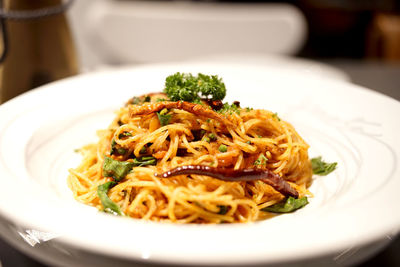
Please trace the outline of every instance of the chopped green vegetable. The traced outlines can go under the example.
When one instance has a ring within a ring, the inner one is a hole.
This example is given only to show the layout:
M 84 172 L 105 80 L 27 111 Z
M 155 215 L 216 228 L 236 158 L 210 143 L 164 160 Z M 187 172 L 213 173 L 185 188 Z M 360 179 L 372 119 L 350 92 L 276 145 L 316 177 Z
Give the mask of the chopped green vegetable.
M 143 101 L 144 102 L 150 102 L 151 101 L 151 97 L 148 95 L 146 96 L 145 97 Z
M 113 155 L 117 153 L 120 155 L 125 155 L 125 154 L 128 150 L 124 148 L 120 147 L 117 147 L 118 144 L 116 143 L 115 139 L 112 139 L 111 144 L 110 156 L 111 155 Z
M 139 105 L 145 103 L 145 102 L 149 102 L 151 101 L 151 97 L 148 95 L 140 97 L 138 97 L 136 96 L 131 99 L 130 103 L 135 105 Z
M 135 165 L 134 163 L 126 161 L 121 161 L 115 160 L 109 157 L 105 157 L 104 159 L 103 168 L 103 176 L 106 177 L 111 177 L 118 181 L 122 180 L 132 169 Z
M 119 138 L 121 139 L 125 137 L 129 137 L 132 136 L 132 133 L 128 132 L 123 132 L 119 134 L 118 137 Z
M 277 112 L 276 112 L 271 116 L 274 118 L 278 120 L 279 121 L 281 121 L 280 117 L 279 117 Z
M 145 157 L 134 158 L 132 164 L 136 167 L 140 167 L 148 165 L 156 165 L 157 161 L 157 159 L 151 156 L 143 156 Z
M 125 154 L 128 150 L 124 148 L 118 148 L 117 151 L 118 154 L 121 155 L 125 155 Z
M 218 206 L 220 209 L 218 213 L 218 214 L 223 215 L 224 215 L 228 212 L 229 208 L 228 206 L 222 205 L 218 205 Z
M 163 126 L 168 125 L 170 120 L 172 116 L 172 114 L 165 114 L 169 111 L 166 109 L 164 109 L 159 112 L 157 112 L 157 114 L 159 121 L 162 127 Z
M 219 111 L 218 109 L 218 113 L 230 113 L 228 114 L 232 115 L 234 111 L 235 113 L 240 114 L 240 110 L 238 106 L 233 103 L 232 104 L 226 103 L 225 102 L 223 106 Z
M 337 163 L 338 162 L 331 163 L 327 163 L 323 161 L 321 156 L 311 159 L 311 163 L 312 169 L 314 174 L 323 176 L 327 175 L 336 169 Z
M 116 139 L 112 139 L 111 143 L 111 147 L 110 154 L 111 155 L 115 154 L 116 150 L 116 146 L 117 144 L 115 140 Z
M 107 194 L 110 188 L 117 184 L 113 181 L 109 181 L 97 187 L 97 194 L 104 208 L 104 212 L 110 213 L 116 215 L 124 216 L 124 213 L 121 211 L 119 206 L 110 199 Z
M 136 96 L 132 98 L 131 103 L 137 105 L 137 104 L 141 104 L 142 102 L 142 101 L 138 96 L 137 98 Z
M 211 141 L 209 137 L 205 136 L 201 139 L 204 141 L 210 143 Z
M 194 130 L 191 130 L 191 132 L 194 138 L 194 142 L 195 141 L 201 140 L 204 136 L 206 132 L 204 129 L 198 129 Z
M 111 140 L 111 146 L 112 148 L 116 146 L 117 144 L 114 138 Z
M 288 197 L 278 203 L 268 207 L 261 209 L 264 211 L 276 213 L 287 213 L 292 212 L 303 207 L 309 203 L 307 197 L 303 197 L 297 199 L 293 197 Z
M 163 109 L 158 113 L 161 115 L 165 115 L 168 111 L 169 110 L 165 108 Z
M 213 133 L 209 133 L 211 134 L 208 134 L 209 139 L 212 141 L 216 141 L 217 139 L 216 135 Z
M 196 99 L 192 101 L 193 103 L 198 104 L 204 106 L 205 105 L 201 99 L 199 98 L 200 99 Z
M 221 144 L 218 149 L 220 152 L 227 152 L 227 146 L 223 144 Z
M 268 157 L 267 159 L 262 153 L 254 163 L 255 166 L 265 166 L 267 161 L 268 161 Z
M 147 147 L 145 146 L 143 146 L 140 151 L 139 153 L 141 154 L 145 154 L 147 151 Z
M 205 98 L 210 98 L 213 100 L 221 100 L 225 97 L 226 93 L 225 85 L 220 78 L 216 75 L 206 75 L 199 73 L 197 77 L 189 73 L 180 73 L 178 72 L 172 75 L 171 75 L 166 78 L 165 87 L 164 91 L 167 95 L 172 101 L 183 101 L 194 102 L 200 100 L 200 95 Z
M 154 101 L 157 102 L 163 102 L 168 100 L 164 98 L 163 98 L 158 98 Z

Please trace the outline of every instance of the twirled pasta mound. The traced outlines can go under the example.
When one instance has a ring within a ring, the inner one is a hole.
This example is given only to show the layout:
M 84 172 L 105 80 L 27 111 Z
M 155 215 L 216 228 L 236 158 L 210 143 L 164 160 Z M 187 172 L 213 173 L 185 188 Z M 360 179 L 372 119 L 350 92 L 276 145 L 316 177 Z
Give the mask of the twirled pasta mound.
M 81 202 L 115 214 L 155 221 L 166 221 L 178 223 L 196 223 L 249 222 L 267 218 L 273 215 L 267 208 L 288 199 L 287 186 L 296 192 L 295 198 L 301 199 L 308 194 L 307 187 L 310 183 L 312 174 L 311 166 L 308 154 L 308 146 L 291 125 L 278 117 L 276 113 L 265 110 L 241 108 L 239 103 L 221 105 L 218 101 L 205 100 L 197 103 L 181 101 L 170 101 L 164 93 L 154 93 L 133 99 L 118 111 L 114 120 L 107 129 L 98 131 L 99 142 L 82 147 L 83 162 L 76 168 L 69 171 L 68 184 L 77 200 Z M 261 175 L 258 179 L 241 179 L 239 173 L 248 170 Z M 200 166 L 196 172 L 188 172 L 184 166 Z M 226 176 L 223 180 L 209 173 L 218 171 Z M 266 173 L 276 180 L 271 182 L 261 173 Z M 177 171 L 172 175 L 161 175 L 171 170 Z M 236 173 L 237 180 L 229 177 Z

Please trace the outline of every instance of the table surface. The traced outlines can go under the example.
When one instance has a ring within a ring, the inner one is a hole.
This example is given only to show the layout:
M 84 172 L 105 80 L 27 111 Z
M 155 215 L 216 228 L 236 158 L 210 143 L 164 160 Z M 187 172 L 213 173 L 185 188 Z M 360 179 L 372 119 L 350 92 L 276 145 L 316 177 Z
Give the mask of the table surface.
M 328 59 L 319 61 L 337 68 L 348 74 L 353 83 L 369 88 L 381 93 L 387 95 L 400 101 L 400 64 L 391 64 L 379 62 L 354 60 Z M 0 266 L 7 267 L 15 266 L 26 267 L 40 267 L 47 266 L 23 254 L 7 244 L 4 240 L 0 239 Z M 373 267 L 377 266 L 394 267 L 400 266 L 400 237 L 398 237 L 382 251 L 367 261 L 357 266 L 358 267 Z

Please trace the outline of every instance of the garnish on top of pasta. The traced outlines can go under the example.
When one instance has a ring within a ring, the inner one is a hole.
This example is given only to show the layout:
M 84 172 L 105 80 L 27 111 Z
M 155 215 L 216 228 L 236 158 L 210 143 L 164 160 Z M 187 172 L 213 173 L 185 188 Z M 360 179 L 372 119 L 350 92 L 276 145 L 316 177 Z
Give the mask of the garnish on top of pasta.
M 200 74 L 196 75 L 177 73 L 167 77 L 163 92 L 134 97 L 118 111 L 115 119 L 107 129 L 98 131 L 99 140 L 97 144 L 91 144 L 82 148 L 83 162 L 76 168 L 69 171 L 68 184 L 77 200 L 112 214 L 155 221 L 167 221 L 177 223 L 215 223 L 250 222 L 268 218 L 277 213 L 291 212 L 305 206 L 308 202 L 307 197 L 313 171 L 311 162 L 308 156 L 308 146 L 291 125 L 283 120 L 275 113 L 265 110 L 241 107 L 237 101 L 231 104 L 221 102 L 226 94 L 225 85 L 219 77 Z M 323 168 L 326 165 L 313 162 L 313 165 Z M 337 165 L 329 167 L 331 172 Z

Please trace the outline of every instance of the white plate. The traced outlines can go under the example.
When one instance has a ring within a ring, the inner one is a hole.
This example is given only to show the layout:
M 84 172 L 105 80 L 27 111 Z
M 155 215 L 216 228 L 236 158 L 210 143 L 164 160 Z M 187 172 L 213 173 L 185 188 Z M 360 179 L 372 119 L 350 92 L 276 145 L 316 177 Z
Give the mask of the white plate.
M 0 106 L 0 212 L 4 218 L 16 225 L 56 234 L 59 244 L 127 260 L 181 264 L 243 264 L 260 263 L 269 264 L 303 260 L 341 252 L 352 247 L 362 246 L 380 239 L 399 229 L 400 215 L 398 211 L 400 180 L 398 161 L 400 153 L 399 125 L 400 103 L 394 100 L 366 89 L 343 82 L 302 76 L 268 67 L 212 64 L 176 65 L 154 65 L 88 74 L 57 82 L 27 93 Z M 87 143 L 96 141 L 95 130 L 108 127 L 116 109 L 132 96 L 161 90 L 166 76 L 178 71 L 221 75 L 228 89 L 227 101 L 240 100 L 242 105 L 278 112 L 280 117 L 292 123 L 311 146 L 310 157 L 322 155 L 325 160 L 338 162 L 338 170 L 325 177 L 316 177 L 310 190 L 316 195 L 304 209 L 268 220 L 250 224 L 194 225 L 163 224 L 116 217 L 100 213 L 75 201 L 66 184 L 68 169 L 77 165 L 81 157 L 73 151 Z

